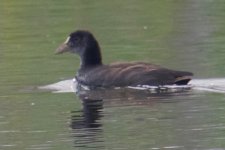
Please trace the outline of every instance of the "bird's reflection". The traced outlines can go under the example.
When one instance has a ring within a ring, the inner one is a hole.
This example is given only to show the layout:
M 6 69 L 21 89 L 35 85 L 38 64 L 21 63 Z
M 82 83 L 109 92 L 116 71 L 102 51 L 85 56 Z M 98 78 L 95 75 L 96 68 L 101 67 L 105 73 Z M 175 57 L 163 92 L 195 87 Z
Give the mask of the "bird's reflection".
M 103 116 L 102 112 L 103 106 L 103 100 L 82 99 L 81 99 L 83 104 L 83 106 L 82 110 L 78 111 L 72 111 L 71 126 L 73 134 L 75 147 L 86 148 L 92 148 L 96 149 L 102 148 L 101 143 L 103 142 L 102 137 L 102 128 L 101 117 Z
M 79 111 L 73 111 L 72 114 L 73 114 L 72 119 L 75 122 L 72 122 L 71 127 L 74 129 L 93 128 L 100 128 L 102 126 L 100 122 L 99 121 L 102 116 L 102 112 L 103 104 L 102 105 L 103 101 L 102 100 L 98 100 L 84 99 L 86 100 L 82 100 L 83 104 L 83 109 Z M 79 113 L 82 113 L 78 115 L 80 116 L 77 116 L 78 112 Z
M 82 109 L 78 111 L 72 111 L 71 123 L 72 133 L 75 140 L 74 145 L 76 147 L 87 149 L 87 148 L 92 149 L 103 149 L 104 147 L 103 127 L 102 120 L 104 116 L 103 111 L 103 107 L 105 106 L 106 108 L 114 106 L 128 105 L 127 106 L 133 105 L 138 106 L 138 105 L 147 106 L 150 108 L 156 103 L 160 102 L 165 102 L 166 99 L 179 93 L 180 91 L 172 93 L 168 93 L 164 91 L 160 92 L 152 93 L 148 91 L 139 91 L 131 89 L 121 89 L 117 90 L 113 89 L 97 89 L 99 90 L 82 91 L 78 91 L 77 94 L 81 100 L 83 105 Z M 104 101 L 104 105 L 103 104 Z

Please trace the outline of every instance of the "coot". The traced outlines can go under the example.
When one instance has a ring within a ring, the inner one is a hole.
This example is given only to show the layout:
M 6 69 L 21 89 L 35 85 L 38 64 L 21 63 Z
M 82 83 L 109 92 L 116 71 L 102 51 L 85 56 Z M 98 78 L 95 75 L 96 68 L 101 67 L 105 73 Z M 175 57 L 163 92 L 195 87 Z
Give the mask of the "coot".
M 193 74 L 191 72 L 171 70 L 160 66 L 144 62 L 131 62 L 119 63 L 119 62 L 106 65 L 102 63 L 102 59 L 101 54 L 100 47 L 98 43 L 93 34 L 88 31 L 82 30 L 77 30 L 79 31 L 72 32 L 66 40 L 56 51 L 57 55 L 66 52 L 70 52 L 78 54 L 80 56 L 81 64 L 76 76 L 76 80 L 83 85 L 95 87 L 115 87 L 136 86 L 147 85 L 151 86 L 172 85 L 186 85 L 190 81 Z

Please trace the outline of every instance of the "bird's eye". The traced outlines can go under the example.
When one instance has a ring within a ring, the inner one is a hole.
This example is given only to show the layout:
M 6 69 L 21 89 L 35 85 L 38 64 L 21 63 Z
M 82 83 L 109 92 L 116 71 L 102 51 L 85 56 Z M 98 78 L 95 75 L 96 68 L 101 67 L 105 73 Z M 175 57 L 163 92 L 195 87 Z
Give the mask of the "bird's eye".
M 74 41 L 78 42 L 80 40 L 78 39 L 80 38 L 76 37 L 75 36 Z

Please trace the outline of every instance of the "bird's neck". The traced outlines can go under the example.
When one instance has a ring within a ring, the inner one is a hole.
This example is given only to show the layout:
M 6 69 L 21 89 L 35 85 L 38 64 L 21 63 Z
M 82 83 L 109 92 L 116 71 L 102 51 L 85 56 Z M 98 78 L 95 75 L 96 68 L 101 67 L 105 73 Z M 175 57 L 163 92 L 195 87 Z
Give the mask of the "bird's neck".
M 84 53 L 81 58 L 81 64 L 80 68 L 83 69 L 97 66 L 102 65 L 102 61 L 100 48 L 97 42 L 98 41 L 93 41 L 92 43 L 87 46 L 84 52 Z

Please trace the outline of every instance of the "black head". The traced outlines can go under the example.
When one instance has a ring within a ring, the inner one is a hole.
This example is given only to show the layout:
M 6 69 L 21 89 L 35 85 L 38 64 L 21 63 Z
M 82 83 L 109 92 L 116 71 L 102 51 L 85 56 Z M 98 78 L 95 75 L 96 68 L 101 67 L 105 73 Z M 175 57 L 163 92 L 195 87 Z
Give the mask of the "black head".
M 67 38 L 65 42 L 61 45 L 59 47 L 56 51 L 56 54 L 60 54 L 66 52 L 70 52 L 78 54 L 81 58 L 82 63 L 85 64 L 94 64 L 101 63 L 101 56 L 100 49 L 98 43 L 95 38 L 89 31 L 79 30 L 78 31 L 72 32 Z
M 92 44 L 93 42 L 95 43 L 96 41 L 94 37 L 90 32 L 81 30 L 77 30 L 79 31 L 72 32 L 67 38 L 65 42 L 61 45 L 60 46 L 56 51 L 57 54 L 60 54 L 66 52 L 70 52 L 80 54 L 82 54 L 83 51 L 89 47 L 87 46 L 94 45 Z

